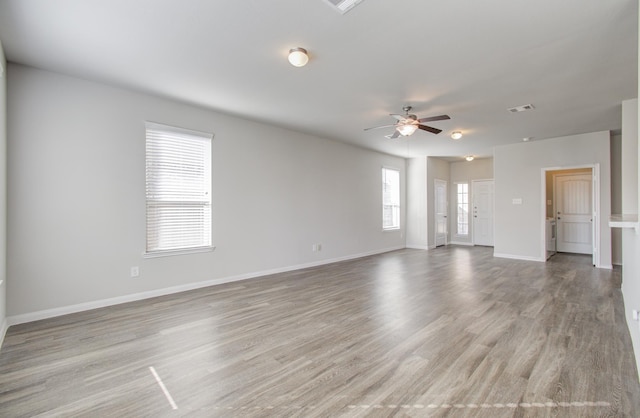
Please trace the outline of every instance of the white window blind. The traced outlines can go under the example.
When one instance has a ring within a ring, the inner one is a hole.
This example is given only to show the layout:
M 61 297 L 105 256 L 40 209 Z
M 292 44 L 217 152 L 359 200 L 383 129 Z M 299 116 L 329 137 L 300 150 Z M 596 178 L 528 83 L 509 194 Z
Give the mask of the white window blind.
M 146 211 L 147 225 L 146 254 L 153 254 L 212 248 L 211 230 L 211 148 L 212 134 L 193 131 L 147 122 L 146 127 Z
M 382 168 L 382 181 L 383 229 L 400 229 L 400 174 L 398 170 L 387 168 Z

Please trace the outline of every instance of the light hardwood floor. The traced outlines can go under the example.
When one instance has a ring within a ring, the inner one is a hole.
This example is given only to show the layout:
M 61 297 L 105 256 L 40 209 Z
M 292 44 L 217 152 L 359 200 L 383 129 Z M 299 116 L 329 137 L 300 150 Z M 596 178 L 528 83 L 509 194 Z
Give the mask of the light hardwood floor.
M 492 248 L 451 246 L 430 251 L 403 250 L 341 263 L 223 285 L 11 327 L 0 352 L 0 417 L 62 416 L 119 417 L 214 417 L 218 416 L 283 417 L 640 417 L 640 387 L 623 311 L 619 271 L 593 269 L 587 256 L 555 255 L 548 264 L 492 258 Z

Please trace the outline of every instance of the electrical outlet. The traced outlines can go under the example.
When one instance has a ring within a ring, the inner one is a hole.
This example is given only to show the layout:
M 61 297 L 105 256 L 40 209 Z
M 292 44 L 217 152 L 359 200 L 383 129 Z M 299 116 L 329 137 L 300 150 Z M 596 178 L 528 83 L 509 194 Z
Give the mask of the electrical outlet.
M 635 309 L 633 310 L 632 311 L 632 318 L 637 321 L 639 320 L 639 311 Z
M 130 275 L 132 278 L 139 277 L 140 272 L 139 271 L 139 267 L 137 266 L 132 266 L 130 270 Z
M 318 245 L 314 244 L 312 246 L 312 252 L 316 252 L 317 250 L 317 246 Z

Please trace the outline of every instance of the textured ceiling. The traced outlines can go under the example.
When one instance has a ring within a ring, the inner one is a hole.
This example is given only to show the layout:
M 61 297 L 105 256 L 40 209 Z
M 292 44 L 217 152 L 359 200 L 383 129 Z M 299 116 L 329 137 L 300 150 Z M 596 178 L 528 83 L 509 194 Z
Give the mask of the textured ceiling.
M 480 2 L 453 0 L 366 0 L 343 16 L 322 0 L 297 0 L 228 2 L 205 0 L 0 0 L 0 39 L 10 61 L 155 94 L 230 114 L 397 155 L 457 157 L 470 154 L 488 157 L 494 146 L 522 141 L 523 136 L 535 140 L 596 131 L 621 129 L 621 101 L 637 97 L 637 0 L 555 0 L 521 1 L 487 0 Z M 364 132 L 363 128 L 394 123 L 388 113 L 402 113 L 403 105 L 412 105 L 418 117 L 448 114 L 452 119 L 429 124 L 444 131 L 438 136 L 421 130 L 410 137 L 392 141 L 385 138 L 392 128 Z M 286 60 L 288 49 L 299 46 L 308 49 L 311 59 L 305 68 L 293 68 Z M 536 110 L 513 114 L 507 108 L 532 103 Z M 455 129 L 465 133 L 462 139 L 454 142 L 449 135 Z

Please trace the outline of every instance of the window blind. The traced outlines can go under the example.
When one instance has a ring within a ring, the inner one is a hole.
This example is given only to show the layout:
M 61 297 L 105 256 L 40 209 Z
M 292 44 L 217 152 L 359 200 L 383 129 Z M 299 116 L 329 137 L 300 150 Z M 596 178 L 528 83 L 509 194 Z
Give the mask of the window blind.
M 211 148 L 212 134 L 199 132 L 147 122 L 146 127 L 146 253 L 167 252 L 212 247 L 211 231 Z
M 383 224 L 383 229 L 398 229 L 400 226 L 400 174 L 398 170 L 386 168 L 382 168 L 382 182 Z

